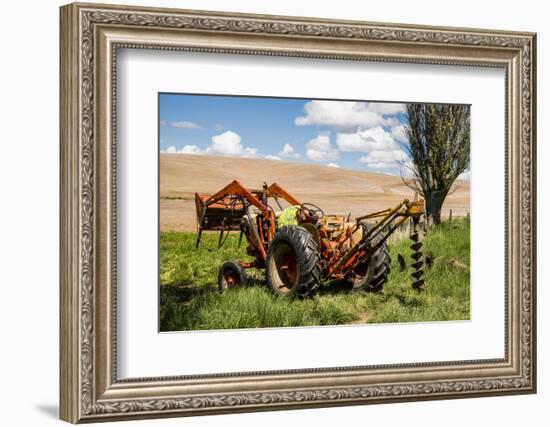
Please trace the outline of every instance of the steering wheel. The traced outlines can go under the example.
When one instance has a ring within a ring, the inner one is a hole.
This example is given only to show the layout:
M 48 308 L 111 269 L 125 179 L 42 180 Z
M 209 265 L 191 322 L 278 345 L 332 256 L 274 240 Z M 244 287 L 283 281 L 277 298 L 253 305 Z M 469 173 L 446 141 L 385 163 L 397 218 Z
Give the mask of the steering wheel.
M 315 216 L 319 219 L 323 218 L 325 215 L 323 210 L 319 207 L 318 206 L 311 203 L 302 203 L 300 206 L 301 209 L 303 209 L 307 210 L 310 214 Z

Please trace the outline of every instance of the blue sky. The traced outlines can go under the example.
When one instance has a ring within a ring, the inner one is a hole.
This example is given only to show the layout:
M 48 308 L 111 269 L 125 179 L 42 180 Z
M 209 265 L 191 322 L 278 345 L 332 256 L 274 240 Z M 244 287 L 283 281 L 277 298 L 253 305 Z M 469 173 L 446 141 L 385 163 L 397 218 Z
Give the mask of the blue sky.
M 408 161 L 404 148 L 407 142 L 404 130 L 405 119 L 404 104 L 391 103 L 252 97 L 175 94 L 159 94 L 160 148 L 162 152 L 177 152 L 200 155 L 237 156 L 301 162 L 399 175 L 402 164 Z

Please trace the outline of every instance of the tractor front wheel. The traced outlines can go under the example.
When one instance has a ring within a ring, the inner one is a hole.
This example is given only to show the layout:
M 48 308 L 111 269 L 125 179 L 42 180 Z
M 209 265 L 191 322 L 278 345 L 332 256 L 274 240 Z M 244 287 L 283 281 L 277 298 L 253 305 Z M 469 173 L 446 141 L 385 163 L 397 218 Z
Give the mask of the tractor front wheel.
M 277 231 L 270 244 L 267 255 L 266 271 L 267 281 L 272 290 L 277 294 L 302 297 L 310 296 L 319 288 L 321 280 L 321 272 L 319 248 L 312 235 L 307 229 L 301 226 L 284 226 Z
M 362 290 L 369 292 L 380 292 L 387 281 L 390 271 L 391 261 L 388 247 L 385 241 L 380 247 L 370 258 L 367 262 L 362 264 L 357 267 L 352 281 L 353 285 L 353 289 Z M 372 225 L 368 224 L 363 224 L 365 233 L 372 229 Z M 371 244 L 374 246 L 380 241 L 381 237 L 379 235 Z
M 229 261 L 224 263 L 221 267 L 219 271 L 218 278 L 218 286 L 220 293 L 226 290 L 234 287 L 240 284 L 245 284 L 247 280 L 246 273 L 242 265 L 237 262 L 233 261 Z

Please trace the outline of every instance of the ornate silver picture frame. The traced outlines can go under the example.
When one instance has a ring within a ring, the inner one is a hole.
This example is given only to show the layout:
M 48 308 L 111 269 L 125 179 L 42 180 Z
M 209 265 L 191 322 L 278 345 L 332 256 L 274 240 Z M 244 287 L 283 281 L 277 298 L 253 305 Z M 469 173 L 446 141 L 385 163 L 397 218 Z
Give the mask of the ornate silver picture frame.
M 346 21 L 88 4 L 72 4 L 61 7 L 60 122 L 61 149 L 60 256 L 60 417 L 71 423 L 299 408 L 530 393 L 536 392 L 536 125 L 536 35 L 529 33 Z M 498 67 L 505 71 L 505 177 L 505 254 L 505 309 L 504 358 L 495 359 L 321 368 L 164 377 L 121 379 L 117 376 L 116 283 L 117 253 L 116 169 L 117 165 L 116 136 L 116 70 L 117 50 L 123 48 L 273 56 L 456 66 Z

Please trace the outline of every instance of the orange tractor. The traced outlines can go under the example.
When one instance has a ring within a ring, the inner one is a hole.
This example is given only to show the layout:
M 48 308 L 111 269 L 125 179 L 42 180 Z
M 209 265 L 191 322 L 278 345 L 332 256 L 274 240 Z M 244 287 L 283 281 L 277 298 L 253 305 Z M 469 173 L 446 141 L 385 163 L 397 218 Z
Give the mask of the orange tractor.
M 424 202 L 404 200 L 395 207 L 354 218 L 338 215 L 326 215 L 321 208 L 311 203 L 302 203 L 277 184 L 265 185 L 258 190 L 249 190 L 237 181 L 233 181 L 214 195 L 195 195 L 198 229 L 196 247 L 200 244 L 202 231 L 216 231 L 220 232 L 218 247 L 222 245 L 230 231 L 240 231 L 239 245 L 245 235 L 247 242 L 247 253 L 255 259 L 251 262 L 229 261 L 223 264 L 219 272 L 218 284 L 221 291 L 246 282 L 247 276 L 245 271 L 250 268 L 265 269 L 268 284 L 275 293 L 293 296 L 306 297 L 316 292 L 323 280 L 331 279 L 351 281 L 353 288 L 376 292 L 382 290 L 390 270 L 390 259 L 387 244 L 388 237 L 409 218 L 412 222 L 411 230 L 414 289 L 424 290 L 422 254 L 420 250 L 422 244 L 419 240 L 419 221 L 424 212 Z M 283 208 L 281 204 L 282 199 L 291 207 Z

